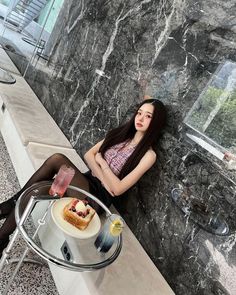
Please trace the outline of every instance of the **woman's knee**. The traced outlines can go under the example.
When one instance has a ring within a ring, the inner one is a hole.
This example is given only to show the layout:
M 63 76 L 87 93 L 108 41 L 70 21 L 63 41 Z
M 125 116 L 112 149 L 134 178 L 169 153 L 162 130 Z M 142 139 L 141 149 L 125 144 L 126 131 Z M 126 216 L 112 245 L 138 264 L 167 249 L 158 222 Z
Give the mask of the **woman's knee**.
M 54 165 L 58 166 L 59 165 L 66 164 L 69 160 L 66 156 L 60 153 L 56 153 L 52 155 L 44 162 L 49 165 L 53 165 L 54 167 Z

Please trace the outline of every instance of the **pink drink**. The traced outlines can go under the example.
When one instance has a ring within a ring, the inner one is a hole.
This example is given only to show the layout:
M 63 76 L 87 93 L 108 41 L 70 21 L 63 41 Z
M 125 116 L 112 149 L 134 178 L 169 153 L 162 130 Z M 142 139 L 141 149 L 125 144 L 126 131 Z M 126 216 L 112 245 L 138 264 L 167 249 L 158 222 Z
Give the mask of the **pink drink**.
M 58 195 L 61 197 L 62 197 L 67 189 L 67 188 L 75 174 L 75 170 L 72 168 L 65 165 L 62 165 L 59 170 L 53 182 L 49 191 L 49 194 L 53 196 L 54 195 Z

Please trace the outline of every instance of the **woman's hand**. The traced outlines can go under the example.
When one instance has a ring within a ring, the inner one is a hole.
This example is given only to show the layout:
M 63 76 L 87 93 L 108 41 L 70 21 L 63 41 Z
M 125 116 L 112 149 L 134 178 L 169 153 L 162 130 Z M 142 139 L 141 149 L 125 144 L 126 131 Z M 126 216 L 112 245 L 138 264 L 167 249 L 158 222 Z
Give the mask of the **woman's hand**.
M 95 159 L 96 163 L 100 165 L 101 157 L 102 159 L 101 153 L 97 152 L 95 156 Z
M 107 163 L 103 158 L 101 154 L 102 153 L 97 152 L 99 153 L 96 153 L 95 158 L 96 163 L 103 169 L 108 166 Z
M 115 197 L 114 192 L 112 192 L 108 185 L 106 185 L 103 181 L 102 184 L 107 191 L 108 191 L 110 195 L 114 197 L 114 195 Z
M 229 152 L 225 152 L 224 157 L 224 158 L 226 161 L 230 161 L 231 160 L 236 161 L 236 156 L 233 154 Z
M 101 182 L 103 177 L 102 171 L 100 166 L 101 165 L 97 163 L 95 158 L 103 142 L 103 140 L 102 140 L 94 146 L 88 151 L 86 153 L 84 156 L 84 158 L 87 164 L 91 171 L 93 176 L 97 177 Z

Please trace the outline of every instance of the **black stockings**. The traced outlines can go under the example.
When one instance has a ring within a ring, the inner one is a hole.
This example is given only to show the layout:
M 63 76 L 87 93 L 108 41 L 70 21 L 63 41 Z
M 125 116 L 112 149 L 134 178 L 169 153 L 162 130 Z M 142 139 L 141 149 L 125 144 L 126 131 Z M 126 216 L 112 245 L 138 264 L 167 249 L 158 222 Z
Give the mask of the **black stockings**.
M 1 240 L 7 240 L 10 234 L 15 230 L 16 226 L 15 218 L 14 213 L 15 201 L 18 199 L 22 192 L 36 182 L 48 180 L 52 180 L 55 175 L 63 164 L 75 168 L 75 175 L 72 180 L 71 184 L 87 191 L 89 191 L 89 184 L 86 178 L 67 157 L 61 154 L 54 154 L 46 160 L 42 166 L 36 171 L 25 185 L 14 197 L 7 201 L 0 204 L 0 214 L 2 218 L 7 216 L 5 221 L 0 230 L 0 249 L 1 247 Z
M 25 185 L 21 190 L 22 193 L 24 190 L 37 182 L 47 180 L 52 180 L 55 175 L 63 164 L 64 164 L 71 167 L 75 169 L 75 175 L 70 184 L 81 188 L 87 191 L 88 191 L 89 187 L 88 181 L 87 180 L 84 176 L 78 169 L 67 157 L 62 154 L 54 154 L 46 160 L 42 166 L 36 171 Z

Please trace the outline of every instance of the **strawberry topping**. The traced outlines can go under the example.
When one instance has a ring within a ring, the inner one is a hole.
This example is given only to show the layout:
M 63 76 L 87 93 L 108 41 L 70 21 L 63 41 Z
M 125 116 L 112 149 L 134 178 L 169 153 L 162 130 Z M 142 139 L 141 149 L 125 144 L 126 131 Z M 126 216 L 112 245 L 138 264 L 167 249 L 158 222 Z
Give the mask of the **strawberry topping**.
M 71 207 L 75 207 L 76 205 L 76 204 L 80 201 L 76 199 L 74 200 L 73 201 Z

